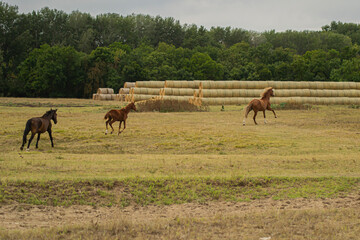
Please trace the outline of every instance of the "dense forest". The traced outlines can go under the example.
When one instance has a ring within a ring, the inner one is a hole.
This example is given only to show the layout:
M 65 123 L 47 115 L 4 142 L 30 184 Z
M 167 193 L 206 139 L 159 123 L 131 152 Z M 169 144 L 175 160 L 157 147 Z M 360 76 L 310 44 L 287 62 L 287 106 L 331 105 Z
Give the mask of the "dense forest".
M 215 27 L 208 29 L 191 24 L 181 25 L 176 19 L 139 15 L 100 14 L 94 17 L 87 13 L 75 11 L 69 14 L 59 10 L 46 8 L 26 14 L 18 12 L 18 7 L 0 1 L 0 96 L 27 97 L 65 97 L 88 98 L 100 87 L 111 87 L 117 91 L 127 81 L 172 80 L 260 80 L 309 81 L 360 81 L 360 25 L 353 23 L 332 22 L 328 25 L 322 27 L 322 31 L 294 31 L 276 32 L 272 30 L 260 33 L 239 28 Z

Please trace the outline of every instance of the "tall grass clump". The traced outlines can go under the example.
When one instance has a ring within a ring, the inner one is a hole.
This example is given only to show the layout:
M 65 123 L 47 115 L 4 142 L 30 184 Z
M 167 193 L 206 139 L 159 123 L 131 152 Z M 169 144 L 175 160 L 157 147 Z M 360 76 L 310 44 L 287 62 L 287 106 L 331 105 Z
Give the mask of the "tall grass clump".
M 140 101 L 136 103 L 137 110 L 140 112 L 189 112 L 208 111 L 208 107 L 206 106 L 198 106 L 183 100 L 163 99 L 150 99 L 148 100 Z

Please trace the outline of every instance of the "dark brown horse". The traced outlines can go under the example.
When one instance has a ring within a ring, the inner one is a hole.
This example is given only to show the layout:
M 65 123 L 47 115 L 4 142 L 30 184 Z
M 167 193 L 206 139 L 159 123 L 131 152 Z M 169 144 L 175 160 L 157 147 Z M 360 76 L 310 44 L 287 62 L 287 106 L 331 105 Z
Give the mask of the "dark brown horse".
M 276 119 L 277 117 L 275 111 L 271 108 L 270 99 L 270 97 L 274 96 L 274 92 L 272 87 L 267 87 L 269 88 L 265 88 L 264 92 L 261 95 L 261 99 L 253 99 L 248 105 L 245 109 L 245 116 L 243 121 L 243 125 L 245 125 L 245 120 L 247 117 L 249 112 L 253 109 L 254 113 L 253 119 L 255 124 L 257 125 L 257 123 L 255 119 L 258 111 L 263 111 L 264 118 L 264 122 L 265 124 L 267 123 L 266 121 L 265 110 L 269 110 L 273 112 Z
M 51 146 L 54 147 L 51 129 L 52 125 L 50 120 L 53 120 L 56 125 L 57 121 L 57 109 L 53 110 L 52 109 L 48 111 L 41 117 L 38 117 L 32 118 L 27 121 L 23 136 L 23 141 L 22 145 L 20 149 L 23 150 L 23 148 L 27 140 L 27 136 L 30 130 L 32 134 L 29 140 L 27 148 L 27 151 L 29 151 L 29 147 L 36 133 L 38 135 L 36 144 L 36 148 L 38 148 L 38 143 L 40 138 L 40 134 L 45 132 L 46 131 L 48 132 L 51 142 Z
M 108 124 L 110 125 L 111 129 L 112 129 L 111 134 L 114 132 L 114 128 L 112 126 L 113 123 L 117 121 L 120 121 L 119 126 L 119 130 L 118 135 L 125 130 L 126 126 L 126 121 L 128 113 L 132 110 L 136 111 L 136 107 L 134 103 L 133 101 L 125 107 L 118 110 L 114 110 L 114 109 L 107 112 L 104 118 L 105 120 L 108 119 L 106 122 L 106 129 L 105 136 L 108 132 Z M 124 127 L 122 131 L 120 131 L 121 125 L 123 121 L 124 123 Z

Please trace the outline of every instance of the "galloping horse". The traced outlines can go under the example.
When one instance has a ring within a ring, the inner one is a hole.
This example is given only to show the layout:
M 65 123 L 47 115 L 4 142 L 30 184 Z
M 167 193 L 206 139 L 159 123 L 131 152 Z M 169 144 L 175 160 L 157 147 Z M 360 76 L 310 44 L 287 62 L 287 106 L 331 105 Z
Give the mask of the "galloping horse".
M 27 151 L 29 151 L 29 147 L 36 133 L 38 134 L 36 145 L 36 148 L 38 148 L 38 143 L 40 138 L 40 134 L 45 132 L 46 130 L 49 134 L 51 142 L 51 146 L 54 147 L 51 129 L 52 125 L 50 120 L 53 120 L 56 125 L 57 123 L 57 109 L 53 110 L 51 109 L 45 113 L 42 117 L 38 117 L 32 118 L 27 121 L 23 136 L 23 142 L 21 148 L 20 146 L 20 150 L 23 150 L 23 148 L 27 140 L 27 136 L 30 130 L 32 134 L 29 140 L 27 148 Z
M 253 99 L 248 105 L 245 109 L 245 116 L 243 121 L 243 125 L 245 125 L 245 120 L 247 117 L 249 112 L 253 109 L 254 113 L 253 119 L 255 124 L 257 125 L 257 123 L 255 119 L 258 111 L 263 111 L 264 118 L 264 122 L 265 124 L 267 123 L 266 121 L 265 110 L 269 110 L 273 112 L 276 119 L 277 117 L 275 111 L 271 108 L 270 99 L 270 97 L 274 96 L 274 92 L 272 87 L 267 87 L 269 88 L 265 88 L 264 92 L 261 95 L 261 99 Z
M 112 126 L 113 123 L 117 121 L 120 121 L 118 135 L 125 130 L 126 126 L 126 122 L 127 116 L 131 109 L 135 111 L 136 111 L 136 107 L 134 103 L 133 101 L 125 107 L 118 110 L 114 110 L 114 109 L 107 112 L 104 118 L 105 120 L 108 119 L 106 122 L 106 129 L 105 136 L 108 132 L 108 123 L 112 129 L 111 134 L 114 132 L 114 128 Z M 123 123 L 124 121 L 124 127 L 122 131 L 120 131 L 122 121 Z

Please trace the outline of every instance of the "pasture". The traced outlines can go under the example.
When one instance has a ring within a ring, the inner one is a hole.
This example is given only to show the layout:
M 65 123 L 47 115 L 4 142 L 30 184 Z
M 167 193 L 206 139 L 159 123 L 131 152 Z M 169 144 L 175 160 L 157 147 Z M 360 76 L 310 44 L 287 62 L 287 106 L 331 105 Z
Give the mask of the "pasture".
M 277 119 L 268 110 L 266 126 L 260 112 L 257 118 L 258 126 L 252 122 L 253 111 L 249 115 L 246 126 L 242 126 L 245 105 L 237 106 L 225 106 L 225 111 L 220 111 L 221 106 L 211 106 L 208 112 L 184 112 L 170 113 L 148 112 L 129 112 L 126 130 L 117 136 L 118 122 L 114 123 L 115 134 L 105 135 L 105 112 L 122 107 L 119 102 L 72 99 L 40 99 L 0 98 L 0 148 L 0 239 L 62 239 L 66 238 L 109 239 L 147 238 L 152 239 L 258 239 L 265 236 L 274 239 L 355 239 L 360 233 L 360 124 L 360 109 L 356 106 L 313 106 L 308 109 L 285 110 L 280 106 L 275 107 Z M 29 118 L 43 115 L 50 107 L 58 109 L 58 123 L 53 127 L 54 149 L 46 132 L 42 135 L 36 150 L 34 138 L 28 153 L 20 150 L 25 123 Z

